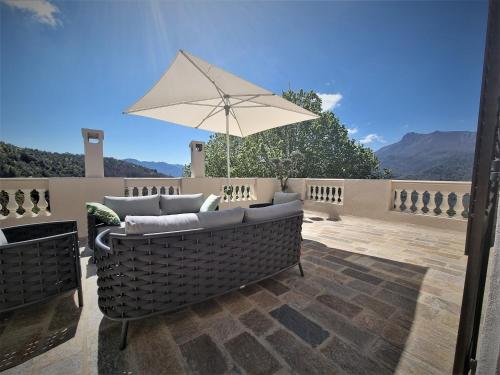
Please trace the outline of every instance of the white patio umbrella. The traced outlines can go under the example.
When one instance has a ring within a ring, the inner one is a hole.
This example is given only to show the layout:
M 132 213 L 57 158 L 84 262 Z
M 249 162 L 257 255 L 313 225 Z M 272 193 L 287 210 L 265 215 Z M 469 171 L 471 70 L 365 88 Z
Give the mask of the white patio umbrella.
M 296 105 L 271 92 L 238 77 L 184 51 L 180 50 L 172 64 L 154 86 L 140 99 L 128 109 L 125 113 L 148 117 L 199 129 L 226 134 L 227 164 L 227 176 L 230 180 L 230 148 L 229 135 L 243 137 L 269 129 L 303 121 L 315 119 L 319 116 Z

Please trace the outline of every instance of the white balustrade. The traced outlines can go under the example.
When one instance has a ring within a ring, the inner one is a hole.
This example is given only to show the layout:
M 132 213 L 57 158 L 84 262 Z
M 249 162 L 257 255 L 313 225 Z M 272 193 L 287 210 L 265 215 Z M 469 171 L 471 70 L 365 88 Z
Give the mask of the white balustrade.
M 17 179 L 2 179 L 0 189 L 0 220 L 11 219 L 17 220 L 27 218 L 34 218 L 42 216 L 50 216 L 49 205 L 45 195 L 48 190 L 48 179 Z
M 174 178 L 170 179 L 158 178 L 149 179 L 133 178 L 125 178 L 125 196 L 141 196 L 157 194 L 172 195 L 176 195 L 180 194 L 180 180 Z
M 344 189 L 343 180 L 317 180 L 307 179 L 306 182 L 306 190 L 305 199 L 311 201 L 327 203 L 339 205 L 343 205 L 343 191 Z
M 451 218 L 461 220 L 466 220 L 468 215 L 470 196 L 470 183 L 464 182 L 438 182 L 416 181 L 392 181 L 392 196 L 391 209 L 397 212 L 447 218 Z
M 247 201 L 251 201 L 256 200 L 255 187 L 255 183 L 252 179 L 251 181 L 246 180 L 244 181 L 233 181 L 230 185 L 226 184 L 222 184 L 221 189 L 221 196 L 223 197 L 223 201 L 226 202 L 230 201 L 232 202 Z

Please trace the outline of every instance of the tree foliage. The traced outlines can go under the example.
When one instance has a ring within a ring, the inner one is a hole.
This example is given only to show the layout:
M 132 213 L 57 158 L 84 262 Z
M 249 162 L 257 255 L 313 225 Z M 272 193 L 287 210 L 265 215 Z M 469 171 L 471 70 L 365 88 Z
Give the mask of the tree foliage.
M 84 156 L 70 153 L 56 153 L 27 148 L 23 148 L 2 142 L 0 142 L 0 177 L 82 177 L 85 175 L 84 166 Z M 104 171 L 106 177 L 166 177 L 166 176 L 154 170 L 113 158 L 106 157 L 104 160 Z
M 277 177 L 283 180 L 289 177 L 333 178 L 349 178 L 354 179 L 379 178 L 387 176 L 387 171 L 381 171 L 379 162 L 372 150 L 349 138 L 347 129 L 331 111 L 322 112 L 321 108 L 322 102 L 317 93 L 301 91 L 287 91 L 283 93 L 283 97 L 320 116 L 318 119 L 272 129 L 243 138 L 230 136 L 231 148 L 230 156 L 231 164 L 231 176 L 238 177 Z M 225 134 L 213 134 L 206 146 L 206 172 L 208 176 L 218 177 L 227 176 L 225 138 Z

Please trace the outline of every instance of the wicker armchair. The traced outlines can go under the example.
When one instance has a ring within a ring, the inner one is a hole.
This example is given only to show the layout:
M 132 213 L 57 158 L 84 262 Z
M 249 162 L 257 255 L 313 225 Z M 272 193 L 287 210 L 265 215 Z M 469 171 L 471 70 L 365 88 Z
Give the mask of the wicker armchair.
M 103 232 L 97 236 L 95 249 L 98 281 L 98 306 L 106 317 L 122 322 L 121 350 L 125 347 L 129 321 L 148 317 L 157 314 L 169 312 L 206 300 L 263 280 L 298 264 L 302 277 L 303 273 L 300 263 L 302 213 L 295 215 L 252 224 L 244 223 L 228 227 L 142 235 L 143 236 Z M 102 242 L 107 235 L 109 246 Z
M 79 306 L 83 306 L 83 301 L 81 285 L 81 273 L 79 257 L 77 226 L 76 221 L 60 221 L 3 228 L 2 230 L 9 244 L 0 246 L 0 312 L 4 312 L 39 302 L 72 290 L 77 290 Z

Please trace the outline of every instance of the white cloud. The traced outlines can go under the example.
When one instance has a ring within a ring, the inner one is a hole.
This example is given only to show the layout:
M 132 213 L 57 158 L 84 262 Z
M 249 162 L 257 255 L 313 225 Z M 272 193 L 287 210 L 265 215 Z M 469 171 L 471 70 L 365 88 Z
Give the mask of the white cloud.
M 338 93 L 330 94 L 322 93 L 318 93 L 318 96 L 321 98 L 322 102 L 322 110 L 324 111 L 328 111 L 334 109 L 335 107 L 340 105 L 339 103 L 342 98 L 343 98 L 342 94 Z
M 379 135 L 375 134 L 368 134 L 368 135 L 358 141 L 362 144 L 368 144 L 374 142 L 386 143 L 383 137 Z
M 358 128 L 354 127 L 352 128 L 347 128 L 347 131 L 349 135 L 353 135 L 357 133 L 358 133 Z
M 31 14 L 38 22 L 49 25 L 55 27 L 61 24 L 61 21 L 56 17 L 60 11 L 54 4 L 47 0 L 0 0 L 2 2 L 14 8 L 19 9 L 23 11 Z

